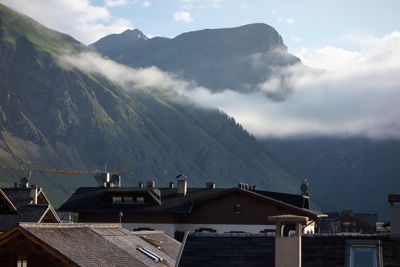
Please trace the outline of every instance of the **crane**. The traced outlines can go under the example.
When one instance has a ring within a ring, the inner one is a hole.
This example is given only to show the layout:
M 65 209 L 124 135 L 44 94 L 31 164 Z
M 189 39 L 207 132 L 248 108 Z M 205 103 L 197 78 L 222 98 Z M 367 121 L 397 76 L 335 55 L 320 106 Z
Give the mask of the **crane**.
M 116 172 L 107 172 L 106 168 L 103 173 L 99 169 L 93 170 L 88 170 L 66 169 L 61 169 L 40 167 L 26 166 L 15 167 L 0 165 L 0 169 L 7 170 L 16 171 L 20 172 L 21 171 L 29 171 L 28 177 L 25 177 L 26 182 L 28 181 L 32 172 L 36 172 L 53 173 L 67 175 L 88 174 L 92 174 L 99 183 L 101 185 L 106 187 L 115 186 L 121 186 L 121 174 L 132 164 L 126 164 Z

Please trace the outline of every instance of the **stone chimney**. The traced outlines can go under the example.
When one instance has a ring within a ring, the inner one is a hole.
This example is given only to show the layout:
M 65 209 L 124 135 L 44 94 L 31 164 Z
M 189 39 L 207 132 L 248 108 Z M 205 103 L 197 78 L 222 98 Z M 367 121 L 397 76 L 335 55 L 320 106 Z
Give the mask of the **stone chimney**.
M 35 204 L 37 204 L 37 200 L 39 188 L 36 186 L 32 186 L 31 188 L 31 192 L 30 196 L 32 200 L 31 199 L 31 204 L 37 205 Z
M 186 179 L 181 179 L 177 180 L 177 193 L 179 194 L 183 194 L 181 195 L 185 196 L 187 192 L 188 183 Z
M 152 181 L 148 181 L 147 184 L 147 188 L 156 188 L 156 185 L 154 180 L 150 180 Z
M 292 215 L 281 215 L 277 216 L 272 216 L 268 217 L 268 220 L 276 222 L 275 250 L 275 267 L 301 267 L 302 256 L 301 253 L 302 249 L 301 244 L 301 238 L 303 227 L 308 222 L 308 217 Z
M 207 182 L 206 184 L 206 188 L 211 189 L 215 189 L 216 187 L 216 186 L 215 182 Z

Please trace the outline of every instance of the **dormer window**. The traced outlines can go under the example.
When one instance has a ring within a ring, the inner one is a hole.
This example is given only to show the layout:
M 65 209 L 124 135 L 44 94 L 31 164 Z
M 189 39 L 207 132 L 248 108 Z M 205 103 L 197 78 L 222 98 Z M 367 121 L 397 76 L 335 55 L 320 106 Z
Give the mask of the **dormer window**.
M 113 196 L 112 199 L 112 203 L 122 203 L 122 197 L 120 196 Z
M 132 196 L 124 196 L 123 198 L 123 202 L 126 203 L 133 203 L 133 201 L 134 201 Z

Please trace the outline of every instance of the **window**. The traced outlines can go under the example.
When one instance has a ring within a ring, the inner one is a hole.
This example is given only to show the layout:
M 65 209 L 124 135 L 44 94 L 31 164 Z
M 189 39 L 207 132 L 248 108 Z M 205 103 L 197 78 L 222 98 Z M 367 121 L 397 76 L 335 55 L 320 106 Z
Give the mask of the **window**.
M 27 267 L 27 261 L 26 257 L 18 257 L 17 263 L 17 267 Z
M 234 203 L 234 212 L 236 213 L 240 213 L 241 211 L 241 204 L 239 203 Z
M 140 204 L 143 204 L 144 202 L 144 197 L 136 197 L 136 202 Z
M 122 201 L 122 197 L 120 196 L 113 196 L 112 198 L 112 202 L 115 203 L 121 203 Z
M 346 240 L 346 267 L 382 267 L 382 255 L 381 248 L 379 240 Z
M 123 198 L 123 202 L 130 203 L 134 202 L 133 201 L 133 197 L 129 196 L 124 196 Z

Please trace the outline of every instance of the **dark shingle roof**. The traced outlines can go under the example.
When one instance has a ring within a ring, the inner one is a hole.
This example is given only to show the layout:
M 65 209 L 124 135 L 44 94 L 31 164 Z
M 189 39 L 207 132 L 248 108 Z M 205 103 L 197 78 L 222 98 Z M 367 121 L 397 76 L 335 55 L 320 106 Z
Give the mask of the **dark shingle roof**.
M 80 266 L 174 266 L 177 253 L 180 247 L 180 243 L 176 242 L 165 242 L 163 250 L 156 247 L 141 236 L 127 230 L 116 224 L 20 224 L 20 227 L 28 232 L 73 262 Z M 159 256 L 163 261 L 156 262 L 138 250 L 138 246 L 144 248 Z M 161 232 L 154 232 L 158 235 L 150 235 L 156 242 L 163 241 L 171 239 Z
M 32 204 L 31 188 L 3 188 L 1 189 L 4 193 L 10 200 L 16 208 L 16 214 L 0 214 L 0 231 L 4 231 L 8 229 L 17 225 L 21 222 L 38 222 L 49 209 L 52 209 L 51 205 L 47 204 Z
M 157 204 L 144 205 L 142 204 L 125 204 L 121 203 L 115 204 L 111 203 L 107 203 L 101 200 L 105 198 L 107 194 L 134 193 L 150 191 L 155 189 L 143 188 L 109 188 L 87 187 L 83 187 L 77 189 L 63 205 L 59 209 L 59 211 L 80 212 L 114 212 L 116 209 L 116 205 L 118 205 L 118 211 L 127 212 L 138 212 L 143 213 L 147 212 L 152 213 L 156 212 L 167 213 L 190 213 L 194 205 L 213 198 L 236 191 L 248 194 L 259 199 L 276 203 L 278 205 L 285 206 L 301 212 L 308 216 L 315 218 L 322 213 L 304 208 L 304 201 L 301 195 L 288 194 L 257 190 L 255 191 L 237 188 L 189 188 L 185 196 L 178 194 L 176 188 L 159 188 L 161 202 Z
M 184 247 L 179 266 L 204 266 L 208 267 L 219 266 L 274 266 L 275 258 L 275 238 L 270 236 L 246 234 L 229 235 L 209 234 L 193 234 L 188 236 Z M 336 267 L 345 265 L 345 250 L 346 240 L 353 239 L 366 239 L 381 240 L 382 244 L 384 266 L 400 266 L 400 239 L 392 238 L 388 236 L 368 235 L 315 235 L 315 236 L 302 236 L 302 266 L 307 267 Z

